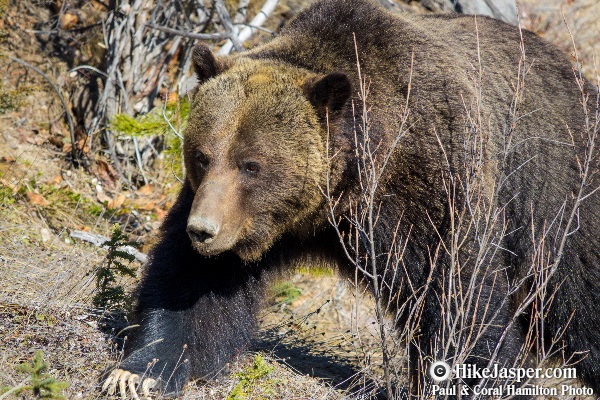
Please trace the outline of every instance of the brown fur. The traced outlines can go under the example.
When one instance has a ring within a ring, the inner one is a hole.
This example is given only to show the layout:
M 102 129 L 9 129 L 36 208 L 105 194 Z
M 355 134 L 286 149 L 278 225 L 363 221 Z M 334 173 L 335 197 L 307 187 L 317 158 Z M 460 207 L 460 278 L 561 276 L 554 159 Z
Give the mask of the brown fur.
M 186 184 L 178 202 L 163 226 L 163 240 L 156 248 L 140 289 L 139 319 L 160 310 L 170 317 L 152 319 L 128 348 L 131 353 L 167 333 L 166 343 L 135 354 L 125 366 L 134 370 L 154 357 L 170 360 L 168 343 L 192 343 L 190 367 L 177 374 L 177 384 L 212 371 L 246 343 L 250 335 L 253 315 L 266 275 L 301 258 L 334 261 L 342 271 L 353 273 L 327 220 L 328 206 L 322 191 L 329 185 L 335 199 L 340 200 L 335 212 L 342 218 L 360 200 L 361 186 L 357 176 L 356 120 L 361 120 L 354 36 L 362 73 L 368 84 L 369 125 L 375 162 L 381 162 L 399 131 L 402 106 L 408 101 L 410 131 L 393 153 L 376 195 L 380 221 L 374 231 L 379 250 L 385 252 L 392 244 L 396 224 L 402 214 L 399 236 L 410 239 L 403 260 L 408 275 L 393 279 L 380 274 L 401 304 L 412 296 L 405 282 L 410 279 L 412 287 L 423 288 L 431 271 L 430 256 L 440 242 L 450 243 L 450 212 L 463 213 L 465 166 L 470 164 L 468 110 L 474 113 L 473 101 L 479 100 L 478 121 L 485 134 L 481 136 L 483 193 L 501 209 L 509 233 L 499 245 L 508 251 L 498 253 L 480 278 L 481 298 L 497 315 L 468 360 L 483 365 L 511 318 L 515 303 L 501 301 L 531 262 L 532 227 L 548 226 L 564 205 L 568 210 L 580 181 L 576 157 L 585 153 L 581 99 L 568 59 L 553 46 L 527 31 L 522 31 L 528 72 L 515 127 L 511 127 L 510 110 L 519 76 L 521 34 L 518 29 L 484 17 L 393 15 L 368 0 L 337 1 L 321 0 L 297 17 L 275 41 L 234 57 L 215 58 L 206 47 L 198 46 L 193 53 L 200 84 L 193 96 L 191 116 L 185 135 Z M 600 192 L 582 203 L 579 231 L 570 237 L 552 288 L 557 287 L 557 300 L 546 320 L 550 334 L 557 334 L 574 317 L 564 337 L 568 352 L 589 351 L 589 358 L 580 365 L 583 377 L 598 389 L 600 378 L 600 319 L 589 307 L 600 302 Z M 442 254 L 436 266 L 423 313 L 421 351 L 434 358 L 433 349 L 441 328 L 440 304 L 448 258 Z M 500 362 L 513 362 L 525 338 L 521 326 L 512 326 L 502 347 Z M 450 210 L 443 179 L 457 177 L 456 210 Z M 470 235 L 459 256 L 467 269 L 470 255 L 480 250 Z M 170 310 L 181 312 L 186 322 L 175 323 Z M 549 237 L 560 237 L 560 223 L 549 230 Z M 593 105 L 597 103 L 593 88 L 586 84 Z M 555 256 L 557 243 L 550 243 L 548 251 Z M 466 313 L 481 318 L 480 311 L 467 309 Z M 224 316 L 222 304 L 231 304 Z M 220 335 L 223 344 L 210 339 Z

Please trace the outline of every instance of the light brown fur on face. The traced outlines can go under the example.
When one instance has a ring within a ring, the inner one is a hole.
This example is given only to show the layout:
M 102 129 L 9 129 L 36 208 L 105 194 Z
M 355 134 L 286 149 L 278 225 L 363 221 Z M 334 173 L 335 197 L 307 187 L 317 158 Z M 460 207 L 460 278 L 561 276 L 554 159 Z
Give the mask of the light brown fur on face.
M 316 75 L 297 68 L 284 67 L 273 62 L 241 60 L 224 73 L 208 81 L 198 89 L 193 98 L 191 117 L 185 135 L 185 158 L 189 179 L 196 194 L 188 222 L 188 232 L 197 251 L 205 255 L 213 255 L 232 250 L 245 260 L 257 260 L 283 232 L 292 232 L 299 229 L 295 224 L 317 209 L 322 202 L 321 191 L 325 178 L 324 141 L 325 134 L 318 120 L 318 116 L 303 91 L 305 83 L 314 79 Z

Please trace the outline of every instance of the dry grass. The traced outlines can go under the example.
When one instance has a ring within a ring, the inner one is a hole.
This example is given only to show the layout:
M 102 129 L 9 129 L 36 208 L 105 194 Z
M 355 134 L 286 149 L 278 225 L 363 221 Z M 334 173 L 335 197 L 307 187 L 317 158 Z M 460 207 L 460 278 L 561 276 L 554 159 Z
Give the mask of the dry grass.
M 100 398 L 97 383 L 103 371 L 121 356 L 112 343 L 112 335 L 101 333 L 98 311 L 91 307 L 93 280 L 89 271 L 104 258 L 104 251 L 85 244 L 64 242 L 66 233 L 44 243 L 36 232 L 43 226 L 22 212 L 19 217 L 27 219 L 18 223 L 14 215 L 19 211 L 3 209 L 0 218 L 10 222 L 11 229 L 4 229 L 0 238 L 0 273 L 4 278 L 0 293 L 0 369 L 0 384 L 15 386 L 23 377 L 12 368 L 31 357 L 35 350 L 43 350 L 51 366 L 50 373 L 56 378 L 71 383 L 65 394 L 70 398 Z M 345 284 L 340 284 L 333 275 L 316 277 L 299 273 L 289 281 L 302 292 L 291 304 L 271 299 L 261 318 L 262 338 L 255 350 L 264 354 L 274 370 L 251 390 L 252 398 L 327 399 L 344 398 L 345 394 L 373 390 L 374 386 L 368 377 L 378 376 L 369 366 L 377 360 L 375 324 L 368 311 L 373 304 L 365 301 L 358 313 L 353 309 L 356 305 Z M 205 399 L 226 398 L 239 382 L 239 374 L 251 366 L 253 357 L 251 352 L 230 364 L 225 375 L 216 381 L 189 385 L 180 398 L 186 399 Z M 364 359 L 372 359 L 368 366 Z

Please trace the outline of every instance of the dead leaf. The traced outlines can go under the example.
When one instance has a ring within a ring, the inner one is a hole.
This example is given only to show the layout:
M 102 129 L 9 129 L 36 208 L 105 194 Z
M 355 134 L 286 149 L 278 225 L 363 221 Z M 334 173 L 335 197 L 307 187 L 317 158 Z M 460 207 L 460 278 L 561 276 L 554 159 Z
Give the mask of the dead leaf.
M 50 182 L 50 183 L 55 185 L 59 185 L 61 184 L 63 180 L 62 176 L 58 175 L 57 174 Z
M 54 121 L 50 126 L 50 134 L 52 135 L 65 137 L 67 134 L 67 132 L 60 121 Z
M 89 152 L 89 146 L 87 145 L 88 141 L 87 138 L 85 138 L 77 141 L 77 149 L 81 150 L 84 154 Z
M 26 140 L 26 142 L 34 145 L 38 145 L 38 146 L 42 145 L 45 141 L 42 137 L 36 136 L 34 137 L 28 137 Z
M 16 161 L 15 158 L 8 156 L 2 156 L 4 157 L 0 157 L 0 162 L 5 163 L 14 163 Z
M 48 134 L 48 130 L 44 128 L 37 126 L 32 128 L 32 132 L 36 135 L 40 135 L 41 134 L 45 135 Z
M 116 173 L 111 165 L 104 160 L 100 158 L 96 158 L 96 174 L 101 181 L 106 184 L 107 187 L 112 190 L 116 187 L 115 183 L 117 178 Z
M 155 210 L 157 217 L 158 220 L 163 221 L 166 216 L 167 212 L 164 210 L 160 208 L 156 208 Z
M 79 17 L 77 15 L 70 13 L 66 12 L 68 13 L 64 13 L 60 19 L 60 25 L 62 29 L 70 29 L 74 27 L 79 21 Z
M 84 153 L 88 153 L 90 149 L 88 145 L 87 144 L 87 139 L 81 139 L 76 142 L 76 148 Z M 68 153 L 72 151 L 72 144 L 69 142 L 63 145 L 62 151 L 66 153 Z
M 126 199 L 124 195 L 118 195 L 116 198 L 109 201 L 107 206 L 108 206 L 109 209 L 116 209 L 121 207 Z
M 173 91 L 174 92 L 169 92 L 167 98 L 167 106 L 170 106 L 177 103 L 179 99 L 177 92 Z
M 34 205 L 45 206 L 49 205 L 49 203 L 42 195 L 34 193 L 35 192 L 26 192 L 26 195 L 30 203 Z
M 61 148 L 64 146 L 63 139 L 60 137 L 56 136 L 52 136 L 48 139 L 50 143 L 56 147 Z
M 152 194 L 153 190 L 152 186 L 148 184 L 146 185 L 144 185 L 137 190 L 136 193 L 139 195 L 148 195 Z
M 97 0 L 95 0 L 91 2 L 91 4 L 94 9 L 99 11 L 103 11 L 107 10 L 107 5 Z
M 142 202 L 142 203 L 139 208 L 141 209 L 139 210 L 150 211 L 154 211 L 154 210 L 156 207 L 156 203 L 152 202 L 154 201 L 150 201 L 146 203 Z
M 97 198 L 99 202 L 103 203 L 107 203 L 113 200 L 112 199 L 112 198 L 108 196 L 102 191 L 97 193 Z

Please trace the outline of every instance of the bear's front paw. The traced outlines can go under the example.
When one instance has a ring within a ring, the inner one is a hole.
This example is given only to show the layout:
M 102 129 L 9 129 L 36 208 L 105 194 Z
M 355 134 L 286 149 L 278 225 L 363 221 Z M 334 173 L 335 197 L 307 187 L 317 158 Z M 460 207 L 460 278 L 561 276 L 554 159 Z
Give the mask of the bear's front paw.
M 150 391 L 158 382 L 152 378 L 144 378 L 140 385 L 140 378 L 138 374 L 133 374 L 128 371 L 120 369 L 113 370 L 105 381 L 102 387 L 102 391 L 106 391 L 110 395 L 115 394 L 116 387 L 118 383 L 121 399 L 131 399 L 140 400 L 137 390 L 141 390 L 141 393 L 143 400 L 153 400 L 150 396 Z

